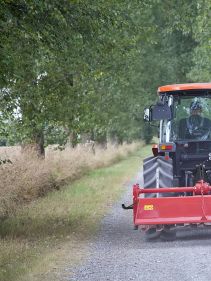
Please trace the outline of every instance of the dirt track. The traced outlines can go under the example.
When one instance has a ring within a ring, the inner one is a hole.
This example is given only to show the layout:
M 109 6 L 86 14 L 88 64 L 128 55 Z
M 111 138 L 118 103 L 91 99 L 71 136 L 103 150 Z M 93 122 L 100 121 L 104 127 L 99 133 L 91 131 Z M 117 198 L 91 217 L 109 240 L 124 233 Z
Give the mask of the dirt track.
M 102 281 L 107 280 L 111 281 L 130 280 L 153 281 L 167 280 L 170 281 L 187 281 L 191 280 L 206 281 L 210 280 L 211 276 L 211 230 L 181 231 L 177 232 L 177 239 L 173 242 L 156 241 L 152 242 L 146 242 L 143 235 L 140 231 L 133 230 L 132 221 L 132 210 L 126 211 L 121 209 L 121 202 L 128 202 L 131 195 L 131 187 L 126 187 L 127 190 L 123 198 L 113 208 L 110 214 L 106 216 L 102 222 L 101 230 L 97 237 L 97 239 L 90 244 L 90 254 L 82 266 L 74 269 L 75 275 L 70 277 L 65 280 L 74 281 L 81 281 L 85 280 L 94 281 Z

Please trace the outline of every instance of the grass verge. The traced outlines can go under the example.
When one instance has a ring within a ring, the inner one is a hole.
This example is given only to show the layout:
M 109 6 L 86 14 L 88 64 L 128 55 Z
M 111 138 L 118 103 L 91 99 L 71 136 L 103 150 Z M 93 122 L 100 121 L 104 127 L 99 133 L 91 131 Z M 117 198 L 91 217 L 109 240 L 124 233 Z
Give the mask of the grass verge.
M 108 211 L 112 204 L 120 195 L 123 190 L 123 186 L 133 177 L 140 167 L 140 160 L 150 154 L 150 146 L 139 149 L 139 151 L 119 162 L 109 167 L 95 170 L 74 183 L 62 190 L 49 193 L 45 198 L 40 198 L 1 223 L 0 226 L 0 280 L 6 281 L 21 280 L 63 280 L 65 270 L 62 270 L 80 261 L 86 251 L 87 240 L 95 233 L 98 228 L 100 219 Z
M 80 178 L 88 172 L 97 168 L 101 168 L 115 163 L 119 161 L 142 145 L 142 143 L 137 143 L 133 143 L 116 146 L 108 143 L 107 149 L 103 149 L 98 146 L 95 146 L 95 154 L 90 148 L 80 144 L 76 148 L 66 147 L 64 151 L 56 150 L 52 147 L 47 148 L 45 159 L 38 159 L 34 154 L 32 150 L 27 151 L 27 153 L 21 153 L 20 147 L 0 148 L 0 160 L 5 151 L 5 158 L 11 159 L 11 162 L 0 165 L 0 219 L 4 219 L 16 213 L 17 209 L 21 208 L 36 199 L 44 196 L 48 193 L 57 189 L 59 189 L 66 184 Z

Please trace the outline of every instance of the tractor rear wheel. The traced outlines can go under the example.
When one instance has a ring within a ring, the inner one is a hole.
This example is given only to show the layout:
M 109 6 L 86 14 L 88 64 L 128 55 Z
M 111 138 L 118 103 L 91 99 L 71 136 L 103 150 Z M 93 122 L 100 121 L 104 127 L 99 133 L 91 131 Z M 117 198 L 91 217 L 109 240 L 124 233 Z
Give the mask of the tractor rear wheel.
M 173 185 L 173 166 L 172 159 L 167 160 L 166 161 L 164 156 L 159 156 L 155 157 L 149 157 L 145 159 L 144 158 L 143 172 L 144 184 L 143 186 L 145 189 L 150 188 L 159 188 L 172 187 Z M 145 197 L 166 197 L 171 196 L 173 195 L 169 193 L 163 193 L 161 194 L 145 194 Z

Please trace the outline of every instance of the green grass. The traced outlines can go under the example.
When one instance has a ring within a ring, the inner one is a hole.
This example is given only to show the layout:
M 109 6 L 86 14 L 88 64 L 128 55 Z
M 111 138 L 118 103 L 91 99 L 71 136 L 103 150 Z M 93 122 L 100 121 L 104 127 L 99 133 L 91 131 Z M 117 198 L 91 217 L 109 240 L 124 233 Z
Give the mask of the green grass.
M 100 219 L 110 208 L 115 200 L 116 201 L 124 190 L 124 184 L 130 181 L 141 167 L 141 160 L 150 154 L 150 147 L 147 146 L 121 161 L 109 167 L 98 169 L 91 172 L 79 180 L 61 190 L 50 193 L 45 197 L 37 200 L 21 210 L 14 216 L 0 223 L 0 280 L 5 281 L 22 280 L 54 280 L 53 275 L 48 279 L 49 274 L 53 273 L 56 268 L 62 267 L 66 261 L 70 265 L 79 262 L 83 255 L 86 247 L 87 240 L 97 231 Z

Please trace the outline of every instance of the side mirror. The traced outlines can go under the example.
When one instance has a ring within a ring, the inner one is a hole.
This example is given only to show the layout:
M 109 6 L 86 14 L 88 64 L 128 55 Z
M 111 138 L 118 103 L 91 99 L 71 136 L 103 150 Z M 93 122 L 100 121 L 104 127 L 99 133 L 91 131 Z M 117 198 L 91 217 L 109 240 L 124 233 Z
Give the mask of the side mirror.
M 151 116 L 153 117 L 151 117 L 153 121 L 167 120 L 171 120 L 172 118 L 172 112 L 171 107 L 167 106 L 169 105 L 165 103 L 166 104 L 161 103 L 157 103 L 157 104 L 151 107 Z
M 155 105 L 153 105 L 148 108 L 144 109 L 144 121 L 149 121 L 147 122 L 154 121 L 167 120 L 171 120 L 172 118 L 172 112 L 171 107 L 169 107 L 167 103 L 164 104 L 160 102 L 159 102 Z

